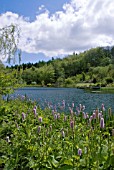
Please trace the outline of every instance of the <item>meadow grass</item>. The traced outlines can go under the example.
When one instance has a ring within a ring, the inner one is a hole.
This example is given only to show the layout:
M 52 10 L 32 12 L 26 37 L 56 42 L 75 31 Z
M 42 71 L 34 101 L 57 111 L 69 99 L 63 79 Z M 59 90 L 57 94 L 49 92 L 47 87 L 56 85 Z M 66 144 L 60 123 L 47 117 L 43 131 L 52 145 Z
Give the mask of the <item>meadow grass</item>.
M 13 100 L 5 101 L 1 100 L 0 111 L 0 135 L 1 139 L 0 146 L 0 168 L 7 170 L 44 170 L 48 169 L 71 170 L 77 170 L 88 169 L 92 170 L 101 169 L 106 170 L 108 169 L 113 170 L 114 166 L 114 115 L 111 110 L 111 107 L 107 112 L 104 105 L 101 106 L 101 110 L 96 108 L 91 114 L 85 112 L 85 106 L 80 105 L 76 107 L 74 102 L 69 108 L 69 112 L 64 114 L 65 102 L 66 101 L 62 101 L 60 108 L 64 110 L 60 113 L 53 107 L 47 107 L 43 110 L 34 102 L 23 97 L 18 98 Z

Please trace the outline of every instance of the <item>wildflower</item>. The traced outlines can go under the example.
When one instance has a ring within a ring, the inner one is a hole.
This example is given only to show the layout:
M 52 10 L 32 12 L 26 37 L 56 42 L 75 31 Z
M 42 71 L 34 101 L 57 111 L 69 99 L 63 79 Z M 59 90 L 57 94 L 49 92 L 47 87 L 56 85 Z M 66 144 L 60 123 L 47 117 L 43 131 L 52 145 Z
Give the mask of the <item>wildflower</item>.
M 95 118 L 96 120 L 96 113 L 94 111 L 92 116 L 94 120 Z
M 56 121 L 57 117 L 57 114 L 54 114 L 54 118 Z
M 7 135 L 6 140 L 9 144 L 10 142 L 9 135 L 8 137 Z
M 85 109 L 85 105 L 83 105 L 82 108 L 83 112 Z
M 22 113 L 22 120 L 24 121 L 26 117 L 25 113 L 23 111 Z
M 72 104 L 72 108 L 74 108 L 74 101 Z
M 57 113 L 57 119 L 61 118 L 60 117 L 60 113 Z
M 41 130 L 41 126 L 38 126 L 38 132 L 39 134 Z
M 93 117 L 91 114 L 90 119 L 92 122 Z
M 82 154 L 82 149 L 79 148 L 78 151 L 78 155 L 81 156 Z
M 65 100 L 63 100 L 62 103 L 63 108 L 65 108 Z
M 83 107 L 81 104 L 79 104 L 80 112 L 82 111 Z
M 103 116 L 100 120 L 100 128 L 104 128 L 104 119 Z
M 84 111 L 82 114 L 83 114 L 83 118 L 86 119 L 86 115 Z
M 100 113 L 102 112 L 98 113 L 98 118 L 99 120 L 102 116 L 102 113 Z
M 54 110 L 52 110 L 52 115 L 54 115 Z
M 89 123 L 91 124 L 92 119 L 93 121 L 93 116 L 91 115 L 89 119 Z
M 89 116 L 88 113 L 86 113 L 86 117 L 88 120 Z
M 103 103 L 101 107 L 103 112 L 104 110 L 105 112 L 105 108 Z
M 62 134 L 63 139 L 65 137 L 65 133 L 63 129 L 62 132 L 61 131 Z
M 33 111 L 34 113 L 35 118 L 37 114 L 36 112 L 36 108 L 34 107 Z
M 52 131 L 52 125 L 50 125 L 50 131 Z
M 42 117 L 39 117 L 39 121 L 41 124 L 42 120 Z
M 71 107 L 69 107 L 70 113 L 73 117 L 73 111 Z
M 74 121 L 71 120 L 70 122 L 70 126 L 73 130 L 74 126 Z
M 64 119 L 65 122 L 67 118 L 67 117 L 65 114 Z
M 37 106 L 34 106 L 34 109 L 37 109 Z

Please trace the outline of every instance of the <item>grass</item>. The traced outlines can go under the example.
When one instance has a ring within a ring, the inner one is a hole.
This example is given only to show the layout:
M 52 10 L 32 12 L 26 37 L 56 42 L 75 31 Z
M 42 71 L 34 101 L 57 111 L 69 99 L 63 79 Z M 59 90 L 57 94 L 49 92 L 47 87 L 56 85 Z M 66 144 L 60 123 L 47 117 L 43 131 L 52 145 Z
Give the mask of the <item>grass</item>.
M 76 111 L 74 102 L 69 108 L 69 113 L 65 114 L 64 112 L 58 113 L 56 109 L 53 108 L 52 110 L 48 108 L 41 110 L 39 106 L 36 106 L 36 103 L 28 100 L 23 96 L 18 98 L 14 100 L 5 101 L 1 100 L 0 111 L 0 135 L 1 139 L 0 148 L 1 148 L 0 153 L 0 168 L 7 170 L 45 170 L 49 169 L 70 170 L 75 170 L 90 169 L 94 170 L 99 169 L 107 170 L 108 169 L 112 170 L 114 167 L 114 113 L 113 115 L 110 108 L 107 112 L 102 104 L 102 110 L 97 109 L 91 114 L 86 114 L 84 111 L 84 106 L 82 105 L 78 106 Z M 65 103 L 64 100 L 61 104 L 61 107 L 65 108 Z

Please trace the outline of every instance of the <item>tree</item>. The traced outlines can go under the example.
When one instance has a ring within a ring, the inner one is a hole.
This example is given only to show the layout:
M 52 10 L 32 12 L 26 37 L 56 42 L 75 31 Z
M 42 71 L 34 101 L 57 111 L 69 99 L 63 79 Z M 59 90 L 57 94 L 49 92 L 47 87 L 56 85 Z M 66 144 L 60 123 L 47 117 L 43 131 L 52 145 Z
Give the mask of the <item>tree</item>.
M 17 47 L 19 40 L 19 29 L 18 27 L 14 25 L 9 25 L 11 26 L 7 26 L 3 28 L 0 28 L 0 55 L 2 56 L 2 60 L 3 59 L 7 58 L 7 62 L 11 63 L 10 62 L 10 61 L 15 55 L 18 49 Z M 13 88 L 12 88 L 16 82 L 15 81 L 15 77 L 14 79 L 13 73 L 6 72 L 3 68 L 3 66 L 0 71 L 0 98 L 1 96 L 1 95 L 10 93 Z M 0 65 L 1 67 L 2 65 L 2 64 Z
M 19 42 L 20 31 L 18 26 L 17 25 L 13 25 L 12 23 L 12 25 L 4 27 L 5 28 L 0 28 L 0 54 L 2 55 L 2 59 L 8 58 L 7 59 L 7 60 L 9 64 L 12 58 L 14 59 L 14 57 L 18 49 L 17 47 Z M 20 50 L 19 52 L 19 61 L 20 59 Z

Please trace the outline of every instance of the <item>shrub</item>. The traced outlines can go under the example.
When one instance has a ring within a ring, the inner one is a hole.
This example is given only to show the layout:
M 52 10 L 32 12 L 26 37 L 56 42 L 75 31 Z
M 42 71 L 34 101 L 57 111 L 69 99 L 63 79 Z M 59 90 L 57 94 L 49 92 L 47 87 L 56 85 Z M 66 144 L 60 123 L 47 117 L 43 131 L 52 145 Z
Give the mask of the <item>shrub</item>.
M 110 77 L 108 77 L 105 79 L 107 84 L 113 83 L 113 79 Z

